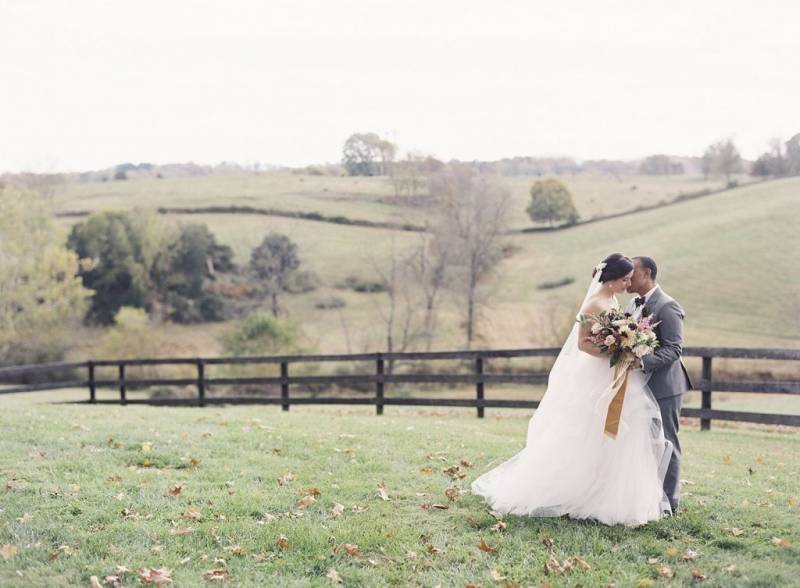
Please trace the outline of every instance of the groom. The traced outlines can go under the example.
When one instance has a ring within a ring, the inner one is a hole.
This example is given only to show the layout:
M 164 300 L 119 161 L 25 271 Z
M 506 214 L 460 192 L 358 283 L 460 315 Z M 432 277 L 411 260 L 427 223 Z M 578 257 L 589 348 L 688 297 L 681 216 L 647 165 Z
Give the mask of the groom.
M 649 316 L 652 323 L 658 323 L 654 328 L 660 344 L 653 353 L 642 357 L 641 367 L 648 380 L 648 386 L 658 403 L 661 412 L 665 438 L 673 444 L 673 451 L 664 481 L 664 490 L 670 503 L 672 512 L 666 514 L 677 514 L 680 496 L 679 478 L 680 472 L 681 449 L 678 437 L 679 417 L 684 393 L 693 387 L 681 359 L 683 340 L 683 319 L 685 314 L 681 306 L 656 284 L 657 266 L 652 258 L 644 256 L 633 257 L 634 267 L 629 292 L 639 294 L 629 304 L 626 310 L 636 318 Z

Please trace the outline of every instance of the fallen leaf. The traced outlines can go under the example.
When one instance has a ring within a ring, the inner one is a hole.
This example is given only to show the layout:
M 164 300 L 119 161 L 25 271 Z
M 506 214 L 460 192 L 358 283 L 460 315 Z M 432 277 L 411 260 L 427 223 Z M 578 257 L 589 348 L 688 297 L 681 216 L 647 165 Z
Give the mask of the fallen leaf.
M 466 460 L 461 460 L 460 463 L 461 466 L 466 467 L 468 468 L 473 466 L 474 464 Z
M 670 557 L 676 557 L 679 555 L 679 551 L 676 547 L 672 546 L 669 546 L 665 551 L 666 555 Z
M 450 507 L 446 504 L 443 504 L 435 503 L 431 505 L 431 508 L 436 509 L 442 510 L 446 510 Z
M 321 495 L 321 491 L 316 487 L 309 487 L 311 488 L 307 488 L 302 492 L 306 495 L 312 496 L 316 497 Z
M 167 491 L 167 495 L 170 496 L 174 497 L 180 495 L 184 488 L 185 487 L 181 484 L 176 484 L 170 487 L 169 487 Z
M 730 455 L 725 455 L 724 457 L 723 455 L 721 462 L 725 465 L 731 465 L 731 459 Z
M 492 547 L 491 546 L 487 544 L 483 538 L 481 538 L 481 540 L 478 546 L 479 549 L 487 553 L 493 554 L 497 552 L 497 549 Z
M 305 496 L 296 502 L 295 507 L 299 509 L 303 509 L 316 503 L 318 501 L 312 496 Z
M 795 496 L 789 496 L 787 500 L 789 507 L 796 507 L 798 504 L 798 498 Z
M 734 527 L 730 528 L 723 528 L 722 531 L 732 536 L 736 537 L 740 536 L 744 534 L 744 530 Z
M 224 581 L 226 578 L 226 573 L 225 569 L 221 568 L 215 568 L 206 571 L 202 574 L 204 578 L 209 581 Z
M 791 543 L 788 539 L 779 537 L 773 537 L 772 539 L 772 543 L 777 546 L 787 548 L 791 546 Z
M 163 568 L 156 569 L 152 568 L 143 568 L 138 571 L 138 576 L 141 583 L 146 584 L 153 584 L 157 586 L 160 586 L 172 583 L 170 576 L 171 572 L 170 570 Z
M 171 534 L 176 535 L 187 535 L 193 533 L 193 529 L 188 527 L 179 527 L 171 530 Z
M 682 559 L 686 561 L 694 560 L 697 556 L 699 554 L 695 551 L 691 549 L 687 549 L 684 554 L 683 553 Z
M 22 524 L 26 524 L 30 522 L 33 518 L 31 514 L 26 512 L 25 512 L 22 517 L 17 517 L 16 521 Z
M 501 574 L 496 570 L 492 570 L 490 575 L 493 580 L 497 582 L 502 582 L 508 579 L 507 578 L 507 577 Z
M 694 567 L 691 572 L 693 580 L 696 581 L 702 581 L 708 578 L 698 569 Z
M 331 512 L 334 517 L 337 517 L 343 514 L 344 510 L 344 506 L 342 504 L 338 503 L 334 503 Z
M 342 547 L 346 551 L 348 555 L 356 557 L 361 555 L 361 552 L 358 546 L 354 544 L 345 543 Z
M 195 508 L 190 508 L 181 515 L 184 520 L 201 520 L 202 516 L 201 512 Z
M 585 571 L 588 571 L 592 569 L 592 566 L 587 562 L 581 558 L 574 555 L 571 559 L 581 568 Z
M 668 566 L 663 564 L 659 570 L 659 576 L 669 579 L 673 578 L 674 574 L 673 570 Z
M 341 583 L 342 583 L 342 580 L 338 573 L 334 568 L 330 568 L 326 573 L 326 577 L 330 579 L 332 583 L 336 584 Z
M 551 537 L 547 535 L 543 537 L 542 542 L 545 547 L 549 549 L 550 548 L 554 545 L 554 539 Z
M 461 479 L 466 478 L 467 474 L 460 465 L 451 465 L 453 466 L 446 467 L 442 469 L 442 472 L 448 475 L 454 479 Z
M 450 502 L 454 502 L 459 498 L 460 494 L 458 489 L 456 488 L 449 488 L 445 490 L 445 494 Z
M 434 474 L 432 468 L 428 467 L 424 467 L 420 469 L 420 473 L 427 476 Z
M 289 542 L 287 537 L 283 535 L 280 535 L 276 541 L 276 545 L 283 550 L 285 550 L 289 548 Z
M 381 481 L 377 486 L 377 490 L 379 495 L 382 500 L 386 501 L 390 500 L 389 499 L 385 482 Z
M 290 472 L 286 472 L 282 477 L 278 478 L 278 484 L 282 486 L 287 484 L 295 479 L 295 475 Z
M 152 452 L 153 445 L 152 442 L 143 442 L 141 445 L 141 451 L 144 453 L 148 453 Z
M 550 553 L 548 558 L 544 565 L 544 570 L 546 574 L 551 575 L 549 574 L 564 575 L 565 570 L 552 553 Z
M 90 588 L 102 588 L 102 584 L 100 582 L 99 578 L 96 576 L 91 576 L 90 579 Z
M 13 557 L 18 551 L 17 547 L 11 544 L 4 544 L 0 549 L 0 557 L 1 555 L 5 561 Z
M 63 544 L 58 548 L 60 552 L 67 556 L 71 556 L 75 555 L 79 553 L 79 548 L 75 547 L 65 544 Z
M 491 530 L 497 532 L 501 532 L 506 530 L 507 529 L 507 525 L 508 524 L 503 521 L 498 521 L 496 524 L 491 527 Z
M 641 579 L 637 584 L 637 588 L 646 588 L 655 584 L 655 580 L 648 578 L 644 578 L 646 579 Z
M 19 479 L 13 478 L 8 480 L 6 484 L 6 489 L 12 491 L 18 491 L 23 489 L 25 485 L 26 481 L 23 479 Z

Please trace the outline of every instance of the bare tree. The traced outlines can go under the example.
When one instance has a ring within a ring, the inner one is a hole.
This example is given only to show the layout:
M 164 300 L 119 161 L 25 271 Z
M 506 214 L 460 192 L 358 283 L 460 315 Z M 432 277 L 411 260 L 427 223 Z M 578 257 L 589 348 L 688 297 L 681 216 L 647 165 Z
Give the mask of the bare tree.
M 438 212 L 434 234 L 440 248 L 455 253 L 450 261 L 452 279 L 449 283 L 465 300 L 466 345 L 469 349 L 475 337 L 475 329 L 482 306 L 487 302 L 488 290 L 479 286 L 490 274 L 502 257 L 503 237 L 507 230 L 510 201 L 509 191 L 495 177 L 480 174 L 467 164 L 451 165 L 431 179 L 432 194 L 437 200 Z
M 384 287 L 384 292 L 388 299 L 388 304 L 377 304 L 377 310 L 385 329 L 385 348 L 387 352 L 405 352 L 422 336 L 423 329 L 418 318 L 419 306 L 409 281 L 408 259 L 398 254 L 394 238 L 392 236 L 390 255 L 386 258 L 369 257 L 368 262 Z M 390 360 L 387 365 L 387 373 L 393 373 L 394 360 Z
M 436 325 L 437 313 L 440 301 L 440 296 L 444 290 L 448 276 L 447 267 L 449 259 L 453 256 L 452 252 L 443 247 L 448 241 L 434 239 L 429 233 L 420 233 L 420 242 L 413 252 L 408 261 L 408 268 L 413 278 L 413 283 L 418 286 L 421 292 L 424 313 L 422 323 L 423 335 L 427 351 L 431 351 Z

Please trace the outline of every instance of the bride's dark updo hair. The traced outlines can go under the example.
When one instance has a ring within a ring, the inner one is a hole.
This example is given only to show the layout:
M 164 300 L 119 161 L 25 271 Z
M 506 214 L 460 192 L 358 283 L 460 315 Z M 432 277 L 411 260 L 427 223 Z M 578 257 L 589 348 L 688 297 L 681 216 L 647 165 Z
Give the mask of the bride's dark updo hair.
M 633 262 L 630 258 L 619 253 L 613 253 L 605 258 L 602 262 L 606 264 L 602 271 L 599 280 L 601 282 L 605 282 L 622 278 L 633 270 L 634 266 Z M 593 278 L 598 270 L 595 268 L 592 274 Z

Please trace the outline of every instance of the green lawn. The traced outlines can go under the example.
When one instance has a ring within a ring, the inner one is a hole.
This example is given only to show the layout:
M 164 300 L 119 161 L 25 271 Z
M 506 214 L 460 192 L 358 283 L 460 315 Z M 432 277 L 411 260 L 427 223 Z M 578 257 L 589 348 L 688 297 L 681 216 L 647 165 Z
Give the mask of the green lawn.
M 329 586 L 336 574 L 346 586 L 454 586 L 475 585 L 570 586 L 684 586 L 701 573 L 704 586 L 797 586 L 800 533 L 797 478 L 800 471 L 800 438 L 798 434 L 722 428 L 704 433 L 684 426 L 684 513 L 634 530 L 565 520 L 506 517 L 506 530 L 496 530 L 496 522 L 479 499 L 468 494 L 469 482 L 499 460 L 510 457 L 524 442 L 528 411 L 490 413 L 481 421 L 470 411 L 388 409 L 378 418 L 367 408 L 294 408 L 287 414 L 273 407 L 173 408 L 56 405 L 48 402 L 71 394 L 46 393 L 3 397 L 0 467 L 5 480 L 0 516 L 0 583 L 4 586 L 88 586 L 91 576 L 119 575 L 125 585 L 137 585 L 139 569 L 167 568 L 175 586 L 205 585 L 207 571 L 235 586 Z M 551 554 L 560 564 L 572 557 L 572 571 L 544 573 Z M 454 479 L 442 470 L 457 465 L 467 476 Z M 316 501 L 301 508 L 304 496 L 317 494 Z M 459 496 L 451 503 L 444 492 L 455 488 Z M 386 501 L 379 494 L 380 483 L 385 483 Z M 478 549 L 483 539 L 492 552 Z

